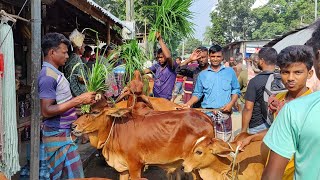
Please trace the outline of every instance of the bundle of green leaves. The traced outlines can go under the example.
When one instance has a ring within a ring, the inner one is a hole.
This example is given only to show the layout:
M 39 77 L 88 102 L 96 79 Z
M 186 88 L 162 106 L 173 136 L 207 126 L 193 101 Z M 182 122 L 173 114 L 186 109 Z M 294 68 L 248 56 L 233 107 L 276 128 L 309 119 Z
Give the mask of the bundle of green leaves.
M 148 58 L 147 57 L 144 51 L 139 45 L 137 40 L 131 40 L 126 43 L 122 45 L 119 49 L 120 52 L 121 50 L 120 57 L 120 58 L 125 60 L 125 73 L 124 77 L 123 82 L 127 82 L 127 81 L 132 79 L 133 77 L 134 71 L 137 70 L 141 72 L 143 71 L 143 67 Z
M 193 29 L 194 24 L 190 21 L 193 17 L 193 13 L 188 9 L 191 7 L 193 0 L 170 0 L 162 1 L 161 5 L 156 5 L 151 8 L 156 8 L 156 19 L 152 27 L 148 37 L 149 41 L 154 42 L 156 37 L 155 34 L 156 32 L 160 32 L 163 38 L 170 43 L 170 37 L 176 37 L 182 39 L 186 37 L 190 37 L 193 34 L 194 28 Z
M 80 69 L 80 75 L 84 82 L 87 92 L 91 92 L 104 93 L 109 87 L 106 86 L 106 79 L 109 73 L 113 73 L 113 63 L 110 59 L 114 57 L 112 56 L 111 56 L 107 58 L 103 58 L 103 57 L 106 52 L 104 51 L 102 55 L 100 57 L 96 51 L 96 61 L 93 65 L 91 69 L 87 67 L 84 63 L 78 63 L 74 66 L 71 74 L 73 75 L 73 72 L 79 65 Z M 90 111 L 90 105 L 82 105 L 81 108 L 82 113 L 89 113 Z M 85 28 L 82 32 L 82 34 L 85 30 L 89 30 L 92 31 L 96 33 L 97 43 L 98 41 L 99 43 L 98 36 L 98 32 L 94 30 L 89 28 Z M 97 44 L 98 47 L 98 43 Z

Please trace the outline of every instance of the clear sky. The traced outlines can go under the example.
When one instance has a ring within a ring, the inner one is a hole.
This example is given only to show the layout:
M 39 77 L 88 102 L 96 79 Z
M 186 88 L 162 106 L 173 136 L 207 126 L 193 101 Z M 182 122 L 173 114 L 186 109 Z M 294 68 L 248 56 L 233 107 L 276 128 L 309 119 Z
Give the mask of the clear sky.
M 192 21 L 195 25 L 194 30 L 195 28 L 195 32 L 194 37 L 200 40 L 203 40 L 203 35 L 205 31 L 206 27 L 206 26 L 210 26 L 210 14 L 214 6 L 217 2 L 217 0 L 194 0 L 194 2 L 191 8 L 190 9 L 193 13 L 194 11 L 194 17 Z

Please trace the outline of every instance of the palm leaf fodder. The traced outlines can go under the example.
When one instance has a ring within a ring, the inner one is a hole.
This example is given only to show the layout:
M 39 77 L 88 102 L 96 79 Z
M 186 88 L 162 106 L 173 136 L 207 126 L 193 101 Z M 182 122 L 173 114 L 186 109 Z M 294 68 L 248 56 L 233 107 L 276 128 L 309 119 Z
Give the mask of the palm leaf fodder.
M 113 71 L 112 70 L 112 66 L 107 64 L 108 59 L 104 59 L 98 56 L 97 52 L 96 55 L 96 61 L 93 65 L 91 69 L 86 66 L 85 64 L 81 63 L 76 64 L 73 68 L 71 75 L 73 75 L 73 72 L 76 67 L 77 69 L 77 66 L 81 66 L 80 71 L 80 75 L 84 81 L 84 82 L 87 92 L 92 92 L 103 93 L 110 87 L 107 87 L 105 82 L 108 74 Z M 84 113 L 89 113 L 90 111 L 90 105 L 82 105 L 80 110 Z M 83 29 L 82 33 L 86 30 L 90 30 L 96 34 L 96 38 L 97 46 L 99 45 L 98 34 L 98 32 L 94 30 L 89 28 L 84 28 L 86 29 Z
M 121 53 L 119 57 L 125 60 L 125 73 L 123 77 L 123 82 L 127 82 L 127 81 L 132 79 L 134 74 L 134 71 L 137 70 L 141 72 L 143 71 L 144 65 L 147 60 L 147 57 L 144 51 L 139 45 L 137 40 L 132 40 L 127 43 L 122 45 L 120 48 Z
M 177 37 L 178 39 L 182 38 L 189 37 L 193 34 L 194 30 L 194 24 L 190 21 L 193 17 L 193 13 L 189 10 L 194 0 L 165 0 L 159 5 L 153 6 L 153 8 L 156 8 L 156 18 L 149 33 L 148 41 L 155 42 L 156 38 L 155 36 L 156 32 L 160 32 L 163 38 L 170 43 L 170 37 Z

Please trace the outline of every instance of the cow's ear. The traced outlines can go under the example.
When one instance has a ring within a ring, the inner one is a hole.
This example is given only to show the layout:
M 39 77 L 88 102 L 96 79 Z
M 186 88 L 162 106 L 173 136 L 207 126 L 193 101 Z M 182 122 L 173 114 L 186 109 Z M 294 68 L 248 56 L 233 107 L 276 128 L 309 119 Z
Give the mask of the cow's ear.
M 115 108 L 114 110 L 110 111 L 107 112 L 107 115 L 109 115 L 113 117 L 124 117 L 129 113 L 131 112 L 131 109 L 127 108 L 120 108 L 122 109 Z
M 222 141 L 223 140 L 212 139 L 213 143 L 210 145 L 211 147 L 210 146 L 211 152 L 214 156 L 215 155 L 222 157 L 226 157 L 231 153 L 229 152 L 233 152 L 233 151 L 226 142 Z

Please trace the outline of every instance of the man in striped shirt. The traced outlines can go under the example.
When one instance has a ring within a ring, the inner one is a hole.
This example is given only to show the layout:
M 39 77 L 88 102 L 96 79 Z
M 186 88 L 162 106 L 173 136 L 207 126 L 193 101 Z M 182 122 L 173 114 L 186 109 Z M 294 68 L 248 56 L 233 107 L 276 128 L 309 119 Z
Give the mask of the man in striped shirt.
M 77 151 L 77 147 L 71 138 L 71 123 L 75 121 L 77 117 L 74 107 L 83 104 L 89 104 L 94 102 L 95 92 L 84 93 L 74 98 L 72 96 L 69 83 L 63 74 L 57 68 L 64 65 L 68 57 L 68 47 L 71 43 L 62 34 L 56 33 L 47 33 L 42 40 L 42 49 L 44 56 L 44 62 L 38 78 L 38 84 L 41 107 L 41 113 L 44 118 L 44 125 L 42 131 L 43 135 L 42 139 L 45 149 L 45 154 L 48 164 L 50 175 L 50 179 L 65 179 L 80 178 L 84 176 L 80 157 Z

